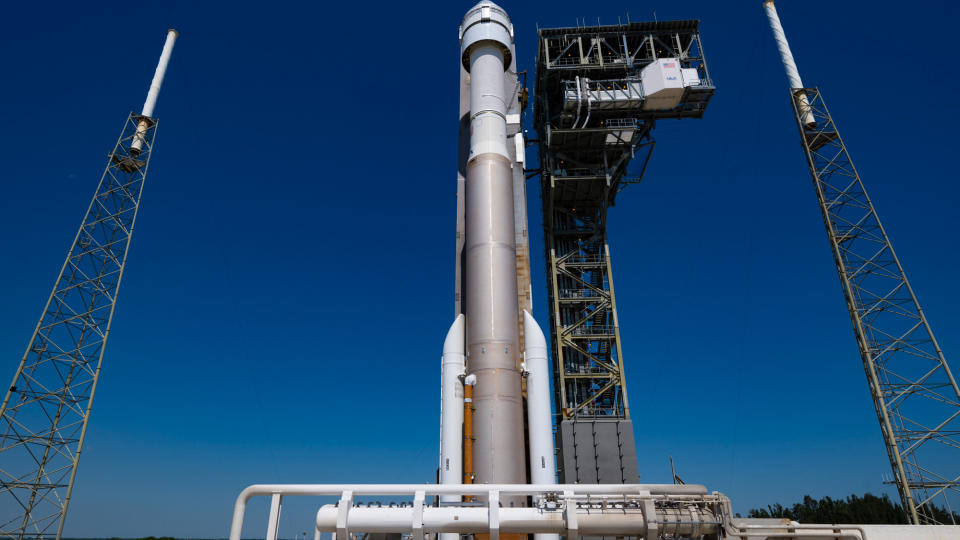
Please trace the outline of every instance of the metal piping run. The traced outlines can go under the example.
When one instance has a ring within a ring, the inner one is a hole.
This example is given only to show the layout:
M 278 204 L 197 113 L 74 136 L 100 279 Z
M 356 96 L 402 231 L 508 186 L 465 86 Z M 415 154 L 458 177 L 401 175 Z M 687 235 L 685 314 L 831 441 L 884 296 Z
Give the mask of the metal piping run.
M 707 488 L 701 485 L 647 484 L 567 484 L 549 485 L 527 484 L 475 484 L 447 485 L 425 484 L 259 484 L 246 487 L 236 498 L 229 540 L 240 540 L 247 502 L 254 496 L 340 496 L 341 500 L 357 496 L 380 495 L 411 495 L 415 497 L 454 494 L 459 495 L 488 496 L 492 493 L 516 496 L 558 494 L 566 497 L 591 495 L 622 496 L 626 495 L 643 496 L 660 495 L 683 496 L 702 496 L 707 494 Z
M 577 506 L 577 501 L 564 501 L 562 507 L 551 510 L 537 508 L 433 507 L 406 506 L 393 508 L 365 507 L 353 507 L 348 510 L 346 519 L 340 521 L 347 527 L 340 527 L 337 520 L 343 509 L 335 505 L 326 505 L 317 510 L 316 527 L 319 532 L 333 532 L 345 529 L 346 532 L 391 533 L 489 534 L 493 538 L 498 535 L 513 533 L 559 537 L 560 533 L 570 535 L 570 525 L 575 524 L 576 533 L 583 536 L 647 536 L 646 516 L 638 508 L 615 508 L 597 509 Z M 676 514 L 665 510 L 661 520 L 657 515 L 658 527 L 665 535 L 696 537 L 716 532 L 721 526 L 720 520 L 710 512 L 699 508 L 691 508 L 684 512 Z

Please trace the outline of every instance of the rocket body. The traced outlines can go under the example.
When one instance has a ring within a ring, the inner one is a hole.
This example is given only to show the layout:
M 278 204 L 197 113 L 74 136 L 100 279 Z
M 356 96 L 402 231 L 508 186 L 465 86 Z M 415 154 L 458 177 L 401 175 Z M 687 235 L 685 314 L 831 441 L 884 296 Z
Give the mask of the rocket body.
M 526 312 L 526 299 L 518 293 L 518 267 L 525 267 L 525 234 L 518 238 L 517 231 L 526 231 L 524 206 L 525 196 L 522 180 L 523 146 L 518 117 L 519 105 L 510 101 L 520 94 L 509 82 L 516 77 L 507 71 L 513 64 L 513 29 L 506 12 L 488 0 L 483 0 L 467 12 L 460 27 L 461 61 L 461 146 L 458 195 L 458 282 L 458 307 L 462 312 L 452 326 L 444 346 L 441 433 L 441 483 L 454 483 L 460 470 L 468 482 L 483 484 L 526 484 L 527 467 L 531 466 L 532 477 L 542 484 L 556 483 L 546 340 L 533 317 Z M 530 456 L 526 453 L 522 379 L 528 375 L 527 415 L 530 440 Z M 464 415 L 454 407 L 464 407 L 464 381 L 471 389 L 469 429 L 464 426 Z M 526 506 L 526 496 L 509 495 L 499 498 L 503 507 Z M 522 362 L 521 335 L 525 337 L 527 372 Z M 556 540 L 556 535 L 545 535 L 534 540 Z M 461 447 L 456 444 L 457 435 L 466 440 Z M 441 497 L 441 505 L 454 502 Z M 515 139 L 508 146 L 508 133 Z M 459 452 L 471 459 L 460 460 Z M 440 540 L 457 540 L 452 535 Z
M 512 26 L 505 12 L 491 2 L 483 1 L 467 12 L 461 27 L 461 45 L 462 59 L 470 77 L 470 150 L 466 168 L 464 265 L 467 373 L 476 376 L 473 398 L 474 473 L 476 483 L 526 483 L 519 335 L 514 213 L 513 172 L 506 144 L 507 93 L 504 87 L 504 72 L 511 60 Z M 505 506 L 521 502 L 504 499 Z

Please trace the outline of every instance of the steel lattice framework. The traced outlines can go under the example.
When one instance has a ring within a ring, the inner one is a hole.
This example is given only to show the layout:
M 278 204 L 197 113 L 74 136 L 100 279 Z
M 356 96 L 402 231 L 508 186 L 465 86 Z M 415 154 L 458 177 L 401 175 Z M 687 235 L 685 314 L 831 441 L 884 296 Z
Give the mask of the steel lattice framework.
M 960 390 L 911 287 L 818 89 L 796 90 L 791 100 L 837 268 L 897 486 L 905 509 L 913 523 L 936 523 L 930 504 L 942 496 L 950 506 L 960 492 Z M 806 95 L 816 125 L 810 125 L 806 104 L 796 96 Z
M 658 118 L 701 118 L 714 89 L 706 67 L 696 21 L 662 21 L 603 26 L 544 29 L 539 30 L 535 111 L 535 127 L 539 136 L 541 188 L 556 403 L 560 482 L 607 483 L 633 482 L 637 477 L 637 461 L 626 393 L 622 352 L 606 229 L 608 212 L 622 188 L 641 179 L 654 144 L 650 134 Z M 685 68 L 697 69 L 701 83 L 686 89 L 680 104 L 671 109 L 644 108 L 640 77 L 641 69 L 660 58 L 675 58 Z M 643 165 L 636 174 L 628 174 L 628 166 L 634 158 Z
M 0 409 L 0 538 L 60 538 L 70 498 L 117 297 L 149 162 L 157 123 L 153 119 L 132 113 L 128 118 L 92 200 Z M 136 137 L 142 137 L 142 152 L 132 146 Z

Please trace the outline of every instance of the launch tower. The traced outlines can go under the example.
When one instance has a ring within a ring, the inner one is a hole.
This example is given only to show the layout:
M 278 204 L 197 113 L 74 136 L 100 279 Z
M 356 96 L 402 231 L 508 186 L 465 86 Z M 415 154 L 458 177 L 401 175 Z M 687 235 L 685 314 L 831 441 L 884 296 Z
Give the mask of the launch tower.
M 854 331 L 892 470 L 907 517 L 914 524 L 937 523 L 929 504 L 946 501 L 948 509 L 960 500 L 960 390 L 922 310 L 818 88 L 803 85 L 772 0 L 763 3 L 790 83 L 790 99 Z
M 61 538 L 111 323 L 157 128 L 153 112 L 177 33 L 170 29 L 142 112 L 129 114 L 115 147 L 109 154 L 105 170 L 0 409 L 0 538 Z
M 608 211 L 626 185 L 639 182 L 654 147 L 652 132 L 657 119 L 702 117 L 714 90 L 705 61 L 697 21 L 663 21 L 539 30 L 534 120 L 539 139 L 541 190 L 557 423 L 558 470 L 561 483 L 631 483 L 639 476 L 626 390 L 624 366 L 606 228 Z M 641 164 L 636 173 L 628 173 L 628 166 L 636 156 Z

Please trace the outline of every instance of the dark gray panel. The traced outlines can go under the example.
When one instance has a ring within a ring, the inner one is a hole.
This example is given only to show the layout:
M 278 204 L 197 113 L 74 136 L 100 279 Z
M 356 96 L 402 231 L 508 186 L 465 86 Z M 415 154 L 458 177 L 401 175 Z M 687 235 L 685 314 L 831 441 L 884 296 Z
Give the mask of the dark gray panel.
M 639 481 L 639 474 L 636 448 L 633 429 L 631 420 L 620 420 L 617 424 L 617 439 L 619 442 L 620 460 L 623 478 L 623 483 L 631 483 Z
M 598 419 L 594 420 L 567 420 L 561 421 L 557 435 L 557 446 L 559 450 L 559 478 L 561 483 L 627 483 L 636 482 L 638 478 L 638 468 L 631 420 L 619 419 Z

